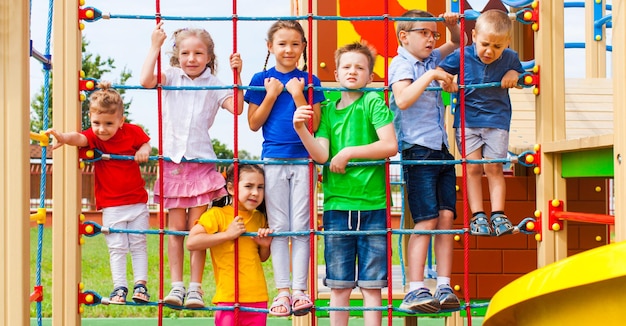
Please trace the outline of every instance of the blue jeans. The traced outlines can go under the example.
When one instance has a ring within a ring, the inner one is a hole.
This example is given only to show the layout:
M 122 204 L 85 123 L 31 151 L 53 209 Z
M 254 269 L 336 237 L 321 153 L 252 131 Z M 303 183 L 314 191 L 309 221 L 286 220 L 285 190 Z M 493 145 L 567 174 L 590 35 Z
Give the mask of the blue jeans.
M 348 235 L 324 235 L 324 241 L 325 247 L 324 254 L 326 262 L 326 276 L 323 284 L 333 289 L 350 289 L 356 286 L 368 289 L 379 289 L 387 286 L 387 242 L 386 235 L 364 235 L 354 236 Z M 325 231 L 377 231 L 386 230 L 386 209 L 366 211 L 343 211 L 333 210 L 324 212 L 323 223 Z M 356 267 L 358 262 L 358 279 L 356 275 Z
M 456 178 L 454 165 L 450 164 L 444 165 L 403 165 L 403 171 L 406 184 L 409 206 L 412 218 L 415 223 L 426 220 L 437 218 L 440 210 L 448 210 L 453 212 L 456 219 L 456 191 L 455 187 L 456 183 Z M 435 150 L 415 144 L 413 147 L 402 151 L 402 160 L 453 160 L 454 158 L 449 152 L 446 147 L 442 145 L 442 150 Z

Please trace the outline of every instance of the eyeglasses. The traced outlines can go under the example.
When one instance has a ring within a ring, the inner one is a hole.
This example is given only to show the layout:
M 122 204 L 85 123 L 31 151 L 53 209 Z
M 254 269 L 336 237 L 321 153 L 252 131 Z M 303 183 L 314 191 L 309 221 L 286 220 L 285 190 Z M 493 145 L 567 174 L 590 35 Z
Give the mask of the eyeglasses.
M 435 39 L 433 40 L 438 40 L 441 38 L 441 34 L 439 32 L 433 31 L 427 28 L 416 28 L 406 31 L 409 32 L 414 32 L 414 31 L 419 32 L 426 38 L 430 38 L 431 36 Z

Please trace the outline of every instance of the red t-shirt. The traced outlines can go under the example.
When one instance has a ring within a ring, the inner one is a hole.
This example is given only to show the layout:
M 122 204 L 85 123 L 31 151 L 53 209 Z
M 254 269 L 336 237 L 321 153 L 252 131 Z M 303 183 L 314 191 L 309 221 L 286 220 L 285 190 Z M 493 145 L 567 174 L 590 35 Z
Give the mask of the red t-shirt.
M 100 209 L 109 207 L 127 205 L 141 203 L 147 203 L 148 195 L 145 189 L 145 183 L 141 175 L 139 164 L 133 160 L 120 160 L 112 159 L 110 160 L 101 160 L 94 162 L 95 186 L 96 208 Z M 92 129 L 83 130 L 82 134 L 86 136 L 90 148 L 95 148 L 106 154 L 113 154 L 134 156 L 138 149 L 150 140 L 149 136 L 145 133 L 141 127 L 128 123 L 124 123 L 122 128 L 119 129 L 113 137 L 106 141 L 102 141 L 93 133 Z

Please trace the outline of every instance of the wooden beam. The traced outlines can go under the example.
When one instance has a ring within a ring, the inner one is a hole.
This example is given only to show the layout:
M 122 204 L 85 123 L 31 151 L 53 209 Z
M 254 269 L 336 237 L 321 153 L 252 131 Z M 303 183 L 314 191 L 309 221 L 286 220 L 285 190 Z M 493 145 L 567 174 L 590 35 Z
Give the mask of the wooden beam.
M 537 143 L 542 144 L 566 139 L 565 120 L 564 59 L 564 0 L 559 0 L 553 1 L 539 1 L 539 27 L 536 37 L 535 52 L 536 63 L 539 67 L 541 81 L 536 109 L 536 137 Z M 552 153 L 541 152 L 542 169 L 537 178 L 537 189 L 536 193 L 537 207 L 542 213 L 545 219 L 549 210 L 548 202 L 556 197 L 565 201 L 565 182 L 560 176 L 560 156 Z M 549 230 L 547 223 L 542 223 L 542 240 L 538 244 L 538 267 L 544 266 L 555 261 L 567 257 L 567 229 L 563 230 L 557 233 Z
M 29 98 L 29 6 L 27 1 L 15 0 L 0 0 L 0 59 L 0 121 L 2 136 L 0 143 L 0 152 L 3 156 L 0 160 L 0 210 L 0 253 L 3 258 L 3 266 L 0 270 L 0 290 L 3 299 L 0 305 L 0 325 L 29 325 L 30 304 L 29 297 L 30 270 L 29 261 L 29 178 Z
M 63 146 L 53 152 L 54 170 L 53 196 L 54 200 L 53 215 L 55 219 L 53 225 L 53 242 L 52 301 L 58 304 L 53 304 L 52 326 L 81 325 L 78 301 L 79 284 L 81 276 L 81 253 L 78 232 L 79 216 L 81 212 L 80 196 L 81 192 L 77 148 L 70 146 Z M 52 58 L 54 63 L 53 86 L 53 107 L 56 108 L 53 118 L 53 125 L 58 131 L 81 131 L 81 113 L 79 100 L 78 81 L 81 64 L 81 37 L 78 25 L 78 0 L 59 0 L 54 2 L 53 31 L 54 46 Z
M 542 151 L 545 153 L 558 153 L 580 151 L 613 147 L 614 139 L 614 134 L 605 134 L 607 135 L 594 136 L 576 139 L 552 141 L 542 144 Z

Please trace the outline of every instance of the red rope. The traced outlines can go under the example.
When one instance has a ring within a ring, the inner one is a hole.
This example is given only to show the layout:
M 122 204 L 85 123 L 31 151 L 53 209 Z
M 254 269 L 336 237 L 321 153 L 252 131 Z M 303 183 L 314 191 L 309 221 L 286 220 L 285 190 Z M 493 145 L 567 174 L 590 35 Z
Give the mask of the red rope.
M 159 299 L 162 299 L 164 294 L 163 288 L 164 288 L 164 234 L 165 222 L 163 200 L 164 196 L 163 177 L 164 175 L 162 154 L 163 156 L 163 139 L 162 116 L 162 103 L 161 56 L 159 51 L 157 58 L 157 98 L 158 120 L 158 131 L 159 135 L 158 140 L 158 154 L 160 158 L 158 162 L 159 166 L 158 177 L 160 181 L 159 186 L 159 192 L 161 195 L 161 203 L 159 206 L 159 228 L 161 232 L 159 234 L 159 288 L 158 295 Z M 162 300 L 159 300 L 158 309 L 158 326 L 162 326 L 163 322 L 163 305 Z M 160 23 L 161 19 L 160 4 L 160 0 L 156 0 L 155 8 L 156 14 L 156 26 Z
M 317 277 L 313 278 L 312 275 L 316 275 L 316 269 L 317 267 L 315 251 L 315 220 L 317 217 L 317 213 L 314 204 L 314 183 L 317 179 L 317 171 L 312 160 L 309 160 L 308 166 L 309 174 L 309 205 L 310 209 L 309 220 L 309 239 L 310 251 L 309 264 L 310 268 L 309 277 L 310 283 L 309 292 L 312 302 L 315 302 L 316 298 L 316 291 L 314 291 L 317 281 Z M 308 15 L 307 19 L 308 25 L 308 36 L 309 46 L 307 46 L 307 56 L 310 61 L 313 57 L 312 43 L 313 41 L 313 18 L 312 16 L 313 0 L 308 0 L 308 6 L 307 11 Z M 313 106 L 313 69 L 312 65 L 307 64 L 308 68 L 308 103 Z M 316 325 L 317 320 L 314 318 L 316 309 L 314 303 L 310 313 L 312 326 Z M 308 124 L 308 128 L 310 132 L 313 132 L 313 123 L 311 118 Z
M 238 205 L 239 201 L 238 196 L 239 169 L 238 154 L 238 90 L 237 86 L 238 82 L 238 78 L 237 71 L 233 71 L 234 87 L 234 93 L 233 100 L 234 112 L 233 116 L 234 124 L 233 131 L 234 129 L 234 170 L 234 191 L 233 197 L 234 217 L 238 216 Z M 239 325 L 240 308 L 239 303 L 240 288 L 239 271 L 239 240 L 237 237 L 234 241 L 234 257 L 235 283 L 234 300 L 235 304 L 234 311 L 234 324 Z M 232 20 L 233 24 L 233 53 L 237 53 L 237 0 L 233 0 L 233 16 Z
M 388 276 L 387 299 L 387 320 L 389 326 L 393 325 L 393 307 L 392 303 L 393 293 L 393 283 L 392 278 L 393 274 L 392 263 L 392 253 L 391 244 L 392 240 L 391 211 L 391 197 L 390 174 L 390 165 L 389 160 L 386 159 L 385 166 L 386 202 L 386 225 L 387 231 L 386 236 L 387 244 L 387 270 Z M 384 28 L 384 48 L 383 53 L 385 58 L 389 58 L 388 44 L 389 18 L 388 20 L 389 8 L 389 0 L 384 0 L 384 18 L 383 22 Z M 389 107 L 389 91 L 387 87 L 389 83 L 388 76 L 388 59 L 384 60 L 384 86 L 385 84 L 384 95 L 385 102 Z
M 464 300 L 466 304 L 466 313 L 468 326 L 472 326 L 470 300 L 469 275 L 469 242 L 470 238 L 469 227 L 469 210 L 467 186 L 467 170 L 465 138 L 465 93 L 464 89 L 460 89 L 459 94 L 459 105 L 457 109 L 460 110 L 460 128 L 462 164 L 463 219 L 464 237 L 464 275 L 463 280 Z M 462 16 L 460 20 L 460 48 L 459 81 L 459 85 L 465 85 L 464 74 L 464 55 L 465 51 L 464 47 L 465 41 L 465 18 Z M 460 1 L 459 7 L 460 14 L 464 13 L 464 1 Z

